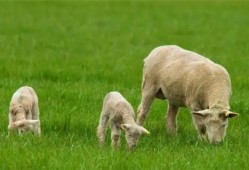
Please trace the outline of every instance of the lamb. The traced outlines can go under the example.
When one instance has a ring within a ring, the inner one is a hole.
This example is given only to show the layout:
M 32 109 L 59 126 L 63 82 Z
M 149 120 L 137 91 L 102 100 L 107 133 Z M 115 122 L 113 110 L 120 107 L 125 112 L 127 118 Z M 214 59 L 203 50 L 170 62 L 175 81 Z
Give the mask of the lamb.
M 168 46 L 161 46 L 154 49 L 144 61 L 142 88 L 142 97 L 141 102 L 138 108 L 138 116 L 136 121 L 138 125 L 143 125 L 154 98 L 164 99 L 168 99 L 168 107 L 166 123 L 167 123 L 167 129 L 170 134 L 176 134 L 177 130 L 177 124 L 176 120 L 179 107 L 187 107 L 192 113 L 192 117 L 197 130 L 201 139 L 207 140 L 211 143 L 216 144 L 220 143 L 224 138 L 226 133 L 226 129 L 228 125 L 228 119 L 236 116 L 239 114 L 229 111 L 230 107 L 229 103 L 231 92 L 231 84 L 229 75 L 225 68 L 198 54 L 197 53 L 186 50 L 174 45 L 170 45 Z
M 9 134 L 17 129 L 19 134 L 22 134 L 31 131 L 33 131 L 35 135 L 36 135 L 40 136 L 41 132 L 39 115 L 38 98 L 33 88 L 31 87 L 26 86 L 19 88 L 13 95 L 10 103 L 9 114 L 9 124 L 8 126 Z
M 97 130 L 97 135 L 100 145 L 102 145 L 105 143 L 106 129 L 108 124 L 109 124 L 111 129 L 111 133 L 112 147 L 116 148 L 120 146 L 120 134 L 122 128 L 125 132 L 126 141 L 127 141 L 129 149 L 133 149 L 136 147 L 138 140 L 142 133 L 143 134 L 151 134 L 146 129 L 141 126 L 139 126 L 135 123 L 134 116 L 134 111 L 132 107 L 128 101 L 118 92 L 109 92 L 105 97 L 103 103 L 102 111 L 100 117 L 99 124 Z

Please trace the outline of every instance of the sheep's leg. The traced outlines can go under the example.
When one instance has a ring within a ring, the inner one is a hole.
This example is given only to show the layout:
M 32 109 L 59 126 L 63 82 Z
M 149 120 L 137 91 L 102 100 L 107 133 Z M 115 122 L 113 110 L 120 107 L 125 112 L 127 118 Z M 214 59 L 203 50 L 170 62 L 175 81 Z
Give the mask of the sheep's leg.
M 36 127 L 38 123 L 37 123 L 30 125 L 31 124 L 26 125 L 26 128 L 28 128 L 29 133 L 30 131 L 34 133 L 35 135 L 36 133 Z M 25 119 L 28 120 L 33 120 L 33 115 L 32 117 L 33 113 L 31 109 L 30 108 L 27 114 L 26 112 Z M 23 133 L 21 132 L 23 131 L 19 129 L 19 134 Z
M 117 148 L 120 147 L 120 130 L 117 126 L 116 124 L 112 124 L 111 127 L 111 134 L 112 146 L 113 148 Z
M 39 109 L 38 104 L 36 104 L 33 109 L 32 112 L 32 119 L 35 120 L 41 120 L 39 118 Z M 34 133 L 35 134 L 39 136 L 41 135 L 41 132 L 40 121 L 39 122 L 33 125 L 33 129 Z
M 97 128 L 97 134 L 98 140 L 100 145 L 103 145 L 105 142 L 106 130 L 109 118 L 110 117 L 106 116 L 104 112 L 102 111 L 99 122 L 99 124 Z
M 176 134 L 177 130 L 177 120 L 176 120 L 179 107 L 177 107 L 169 103 L 168 104 L 168 109 L 166 117 L 167 125 L 167 130 L 169 134 Z
M 148 85 L 142 89 L 142 99 L 137 111 L 138 113 L 136 123 L 137 121 L 137 124 L 142 126 L 146 118 L 149 111 L 151 105 L 154 99 L 156 94 L 156 90 L 154 86 L 153 85 L 151 86 Z
M 28 120 L 32 120 L 32 113 L 30 109 L 29 111 L 25 118 Z
M 11 114 L 10 112 L 9 114 L 9 119 L 8 132 L 8 136 L 9 136 L 14 133 L 12 132 L 15 131 L 11 128 L 11 124 L 14 122 Z

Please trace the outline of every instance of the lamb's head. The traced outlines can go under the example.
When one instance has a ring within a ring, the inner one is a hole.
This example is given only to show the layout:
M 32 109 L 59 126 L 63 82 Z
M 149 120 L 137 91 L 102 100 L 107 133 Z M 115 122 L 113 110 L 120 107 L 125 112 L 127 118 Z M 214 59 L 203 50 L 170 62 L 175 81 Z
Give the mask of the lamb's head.
M 10 130 L 15 130 L 17 129 L 19 133 L 20 134 L 25 133 L 31 130 L 33 130 L 33 125 L 37 124 L 38 122 L 39 124 L 39 120 L 18 120 L 20 121 L 16 121 L 10 124 L 9 127 Z
M 226 134 L 226 130 L 228 126 L 228 118 L 232 118 L 238 115 L 238 113 L 235 113 L 228 110 L 212 109 L 207 109 L 205 110 L 204 110 L 192 112 L 194 114 L 201 117 L 203 120 L 202 122 L 204 123 L 207 137 L 210 143 L 215 144 L 219 144 L 224 138 Z
M 125 131 L 126 142 L 127 141 L 129 149 L 134 149 L 136 146 L 138 142 L 139 138 L 142 134 L 150 134 L 150 132 L 141 126 L 134 124 L 121 124 L 121 128 Z

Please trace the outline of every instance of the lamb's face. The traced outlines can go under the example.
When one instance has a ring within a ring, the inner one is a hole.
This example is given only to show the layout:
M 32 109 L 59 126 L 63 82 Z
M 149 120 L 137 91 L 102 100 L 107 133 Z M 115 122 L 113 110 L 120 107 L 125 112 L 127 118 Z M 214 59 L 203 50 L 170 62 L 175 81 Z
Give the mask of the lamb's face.
M 12 123 L 12 124 L 9 125 L 9 129 L 13 130 L 17 129 L 20 135 L 21 134 L 26 133 L 32 130 L 33 130 L 33 125 L 37 124 L 40 121 L 38 120 L 20 120 L 22 121 L 17 121 Z
M 141 135 L 140 131 L 134 127 L 135 128 L 132 128 L 128 131 L 125 133 L 126 140 L 128 144 L 129 149 L 134 149 L 136 146 L 138 142 L 139 138 Z
M 19 134 L 23 134 L 28 132 L 32 130 L 33 130 L 33 126 L 31 125 L 24 124 L 20 126 L 19 125 L 18 130 Z
M 149 134 L 149 133 L 146 129 L 141 126 L 139 126 L 135 124 L 122 124 L 121 127 L 125 130 L 125 134 L 126 140 L 128 144 L 129 149 L 134 149 L 136 146 L 141 135 L 144 134 Z
M 210 143 L 215 144 L 219 144 L 224 138 L 226 134 L 226 130 L 228 126 L 228 118 L 234 117 L 235 116 L 239 114 L 228 111 L 211 110 L 207 109 L 209 110 L 198 111 L 200 112 L 195 112 L 195 114 L 201 115 L 204 123 L 205 124 L 206 132 L 207 137 Z

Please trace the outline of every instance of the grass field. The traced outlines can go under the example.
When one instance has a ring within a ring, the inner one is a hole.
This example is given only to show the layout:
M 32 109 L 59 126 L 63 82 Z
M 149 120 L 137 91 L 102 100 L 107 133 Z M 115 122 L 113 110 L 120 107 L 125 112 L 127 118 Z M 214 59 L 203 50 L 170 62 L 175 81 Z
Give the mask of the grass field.
M 249 33 L 249 2 L 243 1 L 151 1 L 28 1 L 0 1 L 0 139 L 0 169 L 138 169 L 234 169 L 249 169 L 249 97 L 249 45 L 248 41 Z M 239 117 L 230 120 L 225 141 L 221 146 L 214 146 L 199 141 L 188 110 L 182 108 L 178 118 L 179 133 L 175 138 L 165 134 L 165 121 L 166 101 L 156 100 L 153 104 L 145 126 L 151 133 L 151 136 L 144 136 L 140 139 L 137 149 L 133 152 L 129 152 L 123 134 L 121 148 L 113 151 L 110 146 L 110 133 L 108 132 L 106 147 L 100 149 L 97 143 L 96 130 L 104 96 L 109 91 L 120 91 L 131 103 L 136 111 L 140 101 L 140 87 L 142 75 L 143 60 L 154 47 L 167 44 L 176 44 L 184 48 L 195 51 L 226 67 L 232 79 L 233 93 L 231 100 L 231 110 L 240 113 Z M 32 86 L 38 94 L 42 125 L 42 137 L 38 138 L 28 135 L 21 137 L 17 136 L 7 137 L 8 109 L 11 96 L 19 87 L 25 85 Z

